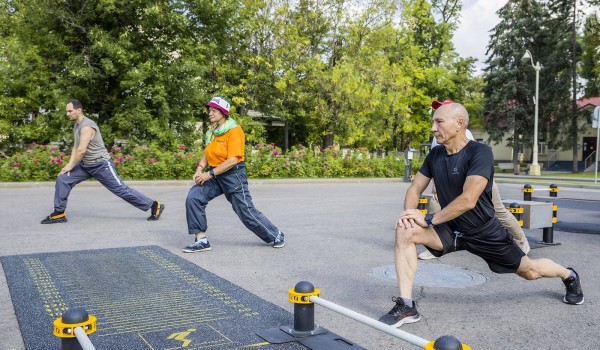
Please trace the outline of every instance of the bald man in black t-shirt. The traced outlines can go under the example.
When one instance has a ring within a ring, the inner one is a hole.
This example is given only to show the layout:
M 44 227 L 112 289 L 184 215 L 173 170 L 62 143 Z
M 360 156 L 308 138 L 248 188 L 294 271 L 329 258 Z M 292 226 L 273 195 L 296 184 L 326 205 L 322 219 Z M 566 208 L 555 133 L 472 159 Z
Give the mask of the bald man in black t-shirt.
M 466 250 L 484 259 L 492 271 L 499 273 L 515 273 L 528 280 L 544 277 L 561 277 L 566 287 L 566 294 L 562 301 L 569 304 L 582 304 L 584 300 L 578 275 L 573 269 L 564 267 L 548 259 L 531 259 L 526 256 L 495 216 L 492 201 L 493 155 L 489 146 L 469 140 L 466 136 L 465 129 L 468 124 L 468 113 L 461 104 L 451 103 L 436 106 L 431 129 L 440 147 L 435 147 L 428 155 L 405 196 L 404 209 L 396 225 L 395 264 L 401 297 L 392 297 L 395 304 L 389 313 L 381 317 L 380 321 L 393 326 L 420 321 L 420 316 L 412 299 L 412 289 L 417 266 L 416 244 L 422 244 L 434 255 L 438 257 L 451 252 Z M 435 214 L 424 214 L 417 209 L 420 196 L 428 186 L 432 178 L 435 182 L 438 197 L 442 210 Z

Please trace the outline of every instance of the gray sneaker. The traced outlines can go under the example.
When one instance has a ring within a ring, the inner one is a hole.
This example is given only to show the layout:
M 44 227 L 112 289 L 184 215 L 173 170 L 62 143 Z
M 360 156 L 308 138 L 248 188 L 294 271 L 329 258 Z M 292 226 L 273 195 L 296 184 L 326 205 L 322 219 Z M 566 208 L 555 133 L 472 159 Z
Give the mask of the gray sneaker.
M 580 305 L 584 303 L 584 298 L 581 287 L 580 278 L 578 274 L 574 269 L 570 267 L 566 269 L 572 270 L 576 277 L 570 277 L 563 281 L 566 288 L 566 294 L 563 299 L 563 302 L 568 303 L 566 304 Z
M 212 250 L 209 242 L 203 243 L 197 240 L 194 244 L 183 248 L 183 252 L 190 253 L 201 252 L 208 251 Z
M 285 246 L 285 238 L 283 233 L 281 232 L 280 231 L 278 235 L 273 243 L 273 248 L 281 248 Z
M 413 301 L 411 306 L 406 305 L 401 297 L 392 297 L 392 300 L 395 304 L 393 308 L 384 316 L 380 317 L 379 321 L 384 323 L 393 327 L 399 327 L 404 324 L 414 323 L 419 321 L 421 317 L 417 310 L 415 302 Z

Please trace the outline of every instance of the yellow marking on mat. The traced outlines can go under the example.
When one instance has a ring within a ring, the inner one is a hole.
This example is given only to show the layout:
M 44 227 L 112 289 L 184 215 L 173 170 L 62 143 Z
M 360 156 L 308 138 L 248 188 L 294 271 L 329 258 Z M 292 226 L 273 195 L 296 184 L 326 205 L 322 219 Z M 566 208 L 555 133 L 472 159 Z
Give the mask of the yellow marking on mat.
M 43 306 L 48 315 L 54 318 L 61 317 L 63 312 L 65 312 L 68 308 L 54 282 L 46 266 L 37 258 L 28 258 L 23 260 L 23 262 L 30 275 L 33 282 L 43 303 Z
M 226 293 L 214 286 L 186 271 L 178 265 L 155 253 L 155 252 L 147 250 L 138 251 L 159 266 L 164 268 L 178 277 L 196 287 L 208 296 L 219 300 L 244 316 L 250 317 L 259 315 L 259 313 L 251 309 L 238 300 L 230 296 Z
M 167 339 L 172 339 L 180 341 L 182 341 L 182 347 L 186 347 L 193 341 L 190 339 L 185 338 L 191 334 L 191 333 L 196 331 L 196 329 L 192 328 L 191 328 L 187 330 L 188 331 L 174 333 L 168 336 Z
M 244 348 L 259 347 L 269 345 L 272 343 L 266 342 L 263 342 L 259 343 L 251 344 L 239 347 L 237 348 L 240 349 Z

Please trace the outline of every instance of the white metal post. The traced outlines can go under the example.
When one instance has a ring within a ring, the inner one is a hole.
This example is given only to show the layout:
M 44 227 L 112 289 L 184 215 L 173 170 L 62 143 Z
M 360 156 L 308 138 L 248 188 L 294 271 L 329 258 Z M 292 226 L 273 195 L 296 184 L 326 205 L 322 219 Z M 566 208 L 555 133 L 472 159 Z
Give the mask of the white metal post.
M 541 172 L 540 166 L 538 162 L 538 130 L 539 96 L 539 76 L 541 68 L 540 63 L 537 61 L 534 67 L 536 74 L 535 102 L 534 128 L 533 153 L 532 163 L 529 171 L 529 175 L 540 176 Z
M 596 106 L 592 114 L 592 127 L 597 129 L 596 145 L 595 152 L 595 172 L 594 183 L 597 183 L 598 171 L 599 151 L 598 149 L 600 145 L 600 106 Z
M 594 183 L 598 183 L 598 148 L 600 145 L 600 125 L 598 125 L 598 126 L 596 129 L 596 169 L 594 173 Z M 598 122 L 600 123 L 600 119 Z
M 534 128 L 533 142 L 532 153 L 532 163 L 529 170 L 529 175 L 540 176 L 542 171 L 538 162 L 538 121 L 539 99 L 539 75 L 541 68 L 539 61 L 534 64 L 533 62 L 533 58 L 529 50 L 526 50 L 526 52 L 522 59 L 524 61 L 530 60 L 533 67 L 536 72 L 535 103 Z

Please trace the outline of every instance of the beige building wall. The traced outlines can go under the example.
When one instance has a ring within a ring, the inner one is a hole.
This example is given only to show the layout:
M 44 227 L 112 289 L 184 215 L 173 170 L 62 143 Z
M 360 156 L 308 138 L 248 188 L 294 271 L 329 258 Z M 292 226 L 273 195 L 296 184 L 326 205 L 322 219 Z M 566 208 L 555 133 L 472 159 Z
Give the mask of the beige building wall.
M 487 142 L 489 136 L 484 130 L 471 130 L 476 140 L 481 141 L 487 144 L 492 148 L 495 162 L 510 162 L 512 159 L 512 149 L 506 146 L 507 142 L 503 141 L 496 145 Z M 571 149 L 560 151 L 549 149 L 542 142 L 538 147 L 538 161 L 545 169 L 547 162 L 562 161 L 572 161 L 573 154 Z M 583 161 L 583 142 L 584 138 L 593 138 L 594 143 L 597 133 L 597 129 L 593 128 L 590 123 L 582 122 L 580 126 L 582 127 L 587 126 L 584 131 L 579 133 L 578 149 L 577 154 L 577 161 Z M 528 163 L 531 158 L 531 154 L 532 150 L 529 148 L 525 148 L 524 153 L 520 156 L 522 162 Z M 507 133 L 507 138 L 509 137 L 510 133 Z M 597 145 L 593 144 L 594 149 Z

